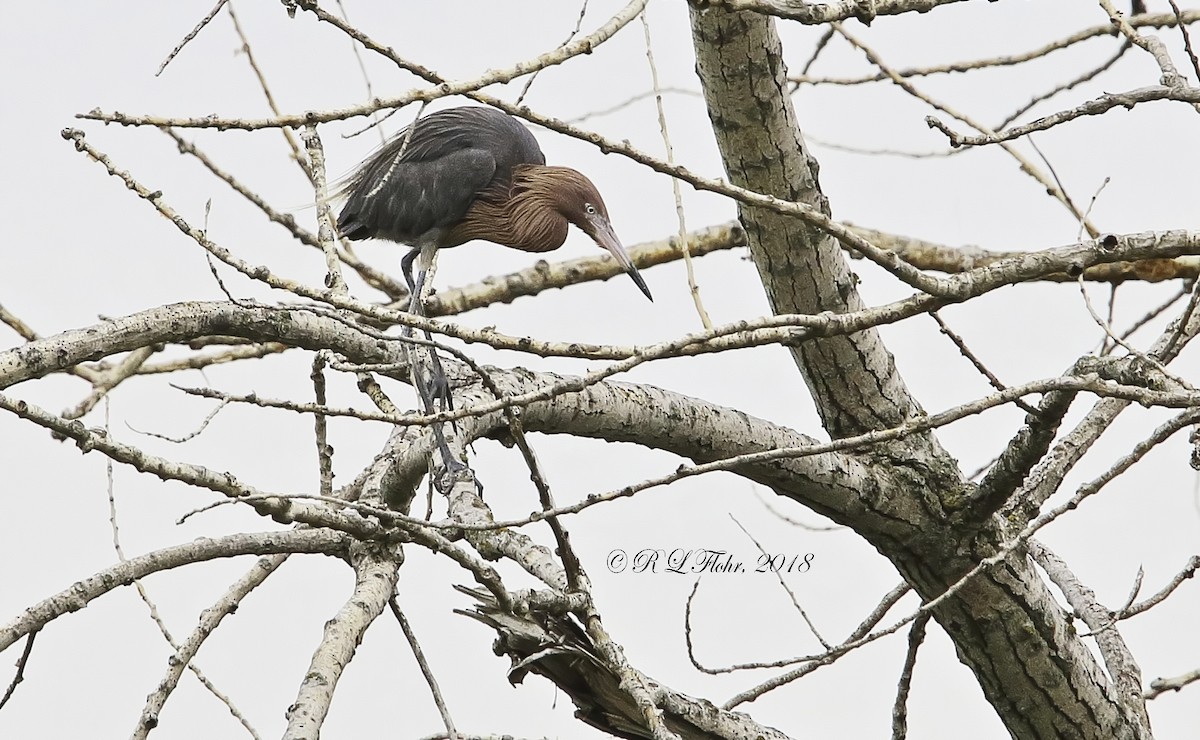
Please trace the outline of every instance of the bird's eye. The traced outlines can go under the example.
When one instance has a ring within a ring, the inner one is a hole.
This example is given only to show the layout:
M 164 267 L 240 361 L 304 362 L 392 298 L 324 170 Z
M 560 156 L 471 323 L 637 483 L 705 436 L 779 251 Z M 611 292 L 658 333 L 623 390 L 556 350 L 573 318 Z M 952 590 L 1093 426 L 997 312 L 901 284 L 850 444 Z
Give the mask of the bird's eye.
M 585 212 L 589 215 L 596 215 L 597 211 L 594 205 L 590 203 L 585 203 L 584 208 Z

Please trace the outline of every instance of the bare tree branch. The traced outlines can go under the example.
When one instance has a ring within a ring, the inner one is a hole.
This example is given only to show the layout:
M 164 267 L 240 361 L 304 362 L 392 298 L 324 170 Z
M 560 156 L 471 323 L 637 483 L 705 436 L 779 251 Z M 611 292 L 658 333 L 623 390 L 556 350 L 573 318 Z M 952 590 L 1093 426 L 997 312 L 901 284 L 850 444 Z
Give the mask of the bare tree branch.
M 1072 608 L 1094 633 L 1109 673 L 1113 678 L 1118 697 L 1131 717 L 1136 717 L 1141 725 L 1140 734 L 1150 737 L 1150 725 L 1143 696 L 1141 671 L 1127 645 L 1116 628 L 1116 621 L 1109 610 L 1099 603 L 1094 592 L 1083 584 L 1069 569 L 1064 561 L 1043 545 L 1030 539 L 1029 546 L 1031 555 L 1046 571 L 1063 592 Z
M 352 658 L 367 629 L 384 610 L 397 582 L 399 560 L 398 553 L 387 554 L 376 552 L 374 548 L 356 543 L 350 547 L 350 558 L 355 571 L 356 580 L 353 594 L 335 616 L 326 623 L 322 640 L 313 655 L 294 702 L 287 711 L 288 725 L 283 737 L 287 740 L 316 740 L 319 736 L 339 679 Z
M 340 532 L 313 529 L 282 532 L 243 533 L 212 539 L 202 539 L 145 554 L 107 568 L 28 608 L 18 617 L 0 626 L 0 650 L 4 650 L 23 636 L 37 631 L 58 617 L 84 608 L 89 602 L 120 586 L 131 584 L 136 579 L 184 565 L 215 559 L 243 555 L 263 555 L 283 553 L 318 553 L 330 555 L 343 553 L 349 542 L 348 538 Z
M 703 9 L 710 7 L 723 8 L 732 11 L 751 11 L 796 21 L 810 25 L 816 25 L 853 18 L 868 24 L 878 15 L 895 15 L 912 12 L 924 13 L 940 6 L 961 1 L 957 0 L 839 0 L 823 3 L 813 3 L 800 0 L 690 0 L 694 8 Z

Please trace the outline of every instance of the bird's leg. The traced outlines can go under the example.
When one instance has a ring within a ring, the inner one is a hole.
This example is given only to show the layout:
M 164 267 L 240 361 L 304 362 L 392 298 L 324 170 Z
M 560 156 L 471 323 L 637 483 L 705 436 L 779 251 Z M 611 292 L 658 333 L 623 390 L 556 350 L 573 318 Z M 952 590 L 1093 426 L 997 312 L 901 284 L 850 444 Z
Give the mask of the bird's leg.
M 411 291 L 409 312 L 425 318 L 424 301 L 424 290 L 436 247 L 428 246 L 412 249 L 401 261 L 402 271 Z M 431 347 L 429 355 L 432 364 L 430 396 L 439 400 L 442 410 L 453 410 L 453 401 L 449 383 L 435 349 Z M 414 261 L 418 261 L 418 271 L 414 281 L 412 269 Z M 425 337 L 429 342 L 433 341 L 431 332 L 424 330 Z
M 445 400 L 451 398 L 450 387 L 433 346 L 427 346 L 428 354 L 419 351 L 420 347 L 412 346 L 409 353 L 411 378 L 420 398 L 424 412 L 428 414 L 436 413 L 435 398 L 441 397 L 444 411 L 446 405 Z M 441 422 L 430 424 L 435 440 L 447 472 L 452 476 L 470 468 L 453 455 L 447 443 Z M 411 328 L 405 327 L 403 333 L 409 337 L 412 333 Z M 425 357 L 429 357 L 431 361 L 426 365 L 421 360 Z M 419 298 L 413 302 L 415 306 L 420 304 Z M 415 291 L 413 296 L 420 296 Z M 425 336 L 430 337 L 429 331 Z M 424 312 L 415 312 L 419 315 Z M 429 371 L 428 377 L 425 370 Z
M 428 347 L 429 367 L 430 374 L 428 378 L 418 363 L 411 363 L 411 376 L 426 414 L 435 414 L 435 397 L 441 401 L 442 410 L 453 410 L 452 396 L 448 380 L 437 356 L 436 350 L 432 345 L 432 334 L 426 329 L 425 336 L 431 343 Z M 410 251 L 401 261 L 401 268 L 410 290 L 410 313 L 425 317 L 423 294 L 429 263 L 433 250 L 417 248 Z M 447 443 L 441 422 L 430 425 L 447 473 L 452 476 L 470 468 L 453 455 Z M 413 262 L 421 258 L 416 278 L 413 278 Z M 414 352 L 409 355 L 414 359 L 424 357 L 424 353 Z M 411 336 L 411 329 L 406 327 L 403 334 Z
M 470 468 L 454 456 L 447 443 L 441 422 L 436 422 L 430 425 L 440 454 L 448 474 L 452 477 L 460 472 Z M 426 414 L 431 414 L 435 413 L 433 396 L 430 391 L 430 385 L 422 375 L 421 368 L 412 367 L 414 383 Z
M 421 255 L 421 248 L 415 248 L 411 250 L 402 258 L 401 263 L 402 272 L 410 291 L 410 311 L 413 311 L 413 306 L 412 299 L 419 299 L 420 291 L 416 289 L 412 271 L 413 262 Z

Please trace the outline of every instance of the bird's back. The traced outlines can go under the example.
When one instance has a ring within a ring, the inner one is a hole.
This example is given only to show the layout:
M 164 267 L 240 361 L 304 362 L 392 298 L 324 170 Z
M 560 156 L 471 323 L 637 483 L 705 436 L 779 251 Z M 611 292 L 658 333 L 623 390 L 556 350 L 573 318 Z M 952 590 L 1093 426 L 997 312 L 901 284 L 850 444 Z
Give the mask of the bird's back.
M 545 159 L 535 138 L 522 123 L 497 109 L 482 107 L 459 107 L 434 113 L 419 119 L 409 128 L 398 133 L 360 166 L 343 188 L 347 200 L 338 220 L 341 233 L 349 239 L 380 238 L 413 245 L 453 246 L 444 242 L 450 227 L 462 219 L 478 195 L 486 189 L 503 187 L 511 182 L 513 168 L 520 164 L 545 164 Z

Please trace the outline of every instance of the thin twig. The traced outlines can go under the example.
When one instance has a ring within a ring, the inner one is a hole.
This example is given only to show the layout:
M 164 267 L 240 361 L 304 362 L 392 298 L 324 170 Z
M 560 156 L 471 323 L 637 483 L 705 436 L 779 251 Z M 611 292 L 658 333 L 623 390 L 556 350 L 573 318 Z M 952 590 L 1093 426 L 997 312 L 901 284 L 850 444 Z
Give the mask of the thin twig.
M 1113 284 L 1109 286 L 1109 293 L 1107 301 L 1107 315 L 1105 320 L 1107 325 L 1111 327 L 1115 325 L 1116 301 L 1119 284 Z M 1118 346 L 1105 335 L 1098 353 L 1101 357 L 1110 354 Z
M 163 128 L 159 129 L 175 141 L 180 152 L 194 157 L 214 175 L 258 208 L 269 220 L 282 226 L 296 239 L 306 245 L 318 249 L 323 249 L 318 236 L 298 225 L 294 216 L 274 209 L 266 200 L 243 184 L 231 174 L 220 167 L 192 142 L 186 140 L 171 128 Z M 356 271 L 367 284 L 384 293 L 392 300 L 407 299 L 409 290 L 403 283 L 363 262 L 349 251 L 338 249 L 339 260 Z
M 115 498 L 115 488 L 112 458 L 106 458 L 106 486 L 109 509 L 109 518 L 113 549 L 121 563 L 128 562 L 120 540 L 120 535 Z M 185 665 L 208 691 L 226 706 L 232 714 L 255 740 L 259 740 L 259 736 L 254 728 L 227 695 L 220 691 L 190 659 L 180 666 Z M 149 595 L 140 579 L 135 579 L 133 583 L 140 598 L 147 606 L 151 618 L 170 647 L 178 653 L 181 649 L 163 620 L 155 603 Z M 132 736 L 136 740 L 143 740 L 150 731 L 157 726 L 157 711 L 151 721 L 144 712 Z M 104 430 L 109 430 L 110 402 L 105 398 Z M 170 689 L 161 693 L 162 702 L 165 702 Z
M 1042 117 L 1030 123 L 998 131 L 976 135 L 962 135 L 937 118 L 930 116 L 926 118 L 926 123 L 946 135 L 953 147 L 965 147 L 1004 143 L 1035 133 L 1060 126 L 1082 117 L 1101 115 L 1118 108 L 1129 109 L 1148 102 L 1161 101 L 1185 102 L 1193 105 L 1200 104 L 1200 88 L 1185 87 L 1172 87 L 1159 85 L 1138 88 L 1121 92 L 1107 93 L 1072 108 Z
M 631 95 L 620 102 L 603 108 L 593 109 L 573 117 L 564 119 L 566 123 L 577 124 L 591 119 L 608 115 L 618 112 L 646 99 L 669 94 L 696 97 L 701 95 L 698 91 L 686 88 L 672 87 L 662 87 L 657 90 L 653 89 Z
M 34 341 L 38 339 L 39 335 L 21 319 L 0 304 L 0 323 L 3 323 L 11 328 L 20 336 L 27 341 Z
M 997 131 L 1002 129 L 1010 124 L 1040 103 L 1044 102 L 1063 92 L 1070 90 L 1094 79 L 1117 63 L 1132 46 L 1128 41 L 1124 41 L 1116 52 L 1109 58 L 1097 66 L 1064 83 L 1060 83 L 1050 90 L 1035 96 L 1007 116 L 992 128 Z M 951 151 L 960 152 L 965 150 L 958 149 Z
M 565 46 L 580 33 L 588 8 L 588 0 L 583 0 L 580 7 L 580 11 L 576 20 L 576 25 L 559 46 L 560 48 Z M 530 76 L 522 88 L 515 101 L 515 105 L 521 105 L 528 94 L 534 82 L 543 69 L 537 69 Z
M 265 75 L 255 59 L 251 45 L 234 11 L 233 3 L 229 1 L 226 8 L 241 43 L 241 51 L 245 56 L 249 65 L 253 71 L 270 109 L 274 115 L 279 115 L 280 111 L 268 84 Z M 308 161 L 303 154 L 291 127 L 281 127 L 281 132 L 292 154 L 292 158 L 302 170 L 311 183 L 313 176 Z
M 792 518 L 773 506 L 770 501 L 762 492 L 759 486 L 753 485 L 753 489 L 760 503 L 774 516 L 784 522 L 791 525 L 810 532 L 828 532 L 841 531 L 849 528 L 844 525 L 839 525 L 835 524 L 827 525 L 814 525 Z
M 1140 591 L 1143 583 L 1145 572 L 1143 567 L 1139 565 L 1135 578 L 1125 602 L 1120 609 L 1116 610 L 1118 615 L 1131 607 Z
M 1167 311 L 1182 298 L 1191 292 L 1192 287 L 1188 285 L 1187 281 L 1183 281 L 1183 286 L 1173 295 L 1135 321 L 1119 335 L 1122 340 L 1127 340 L 1137 331 Z
M 191 369 L 200 370 L 215 365 L 235 362 L 251 359 L 259 359 L 268 355 L 281 353 L 293 348 L 275 342 L 265 343 L 233 348 L 214 354 L 199 354 L 179 359 L 144 365 L 138 371 L 138 375 L 163 374 L 173 373 Z
M 827 651 L 833 648 L 821 634 L 805 610 L 801 605 L 795 593 L 788 585 L 778 570 L 771 568 L 781 586 L 789 596 L 794 608 L 800 615 L 806 624 L 809 630 L 821 645 Z M 768 556 L 767 551 L 762 545 L 738 519 L 731 514 L 728 515 L 754 545 L 763 556 Z
M 982 559 L 957 581 L 935 598 L 924 603 L 917 611 L 890 626 L 841 644 L 833 652 L 811 659 L 831 662 L 844 653 L 893 633 L 915 620 L 922 613 L 930 612 L 955 595 L 976 576 L 1002 562 L 1024 545 L 1033 535 L 1069 511 L 1074 511 L 1083 500 L 1099 491 L 1103 486 L 1127 470 L 1151 449 L 1180 429 L 1195 423 L 1200 417 L 1200 408 L 1185 412 L 1156 429 L 1153 434 L 1116 462 L 1102 476 L 1083 486 L 1065 503 L 1041 514 L 1013 537 L 1000 544 L 992 555 Z M 810 672 L 813 667 L 805 665 L 766 681 L 735 696 L 723 704 L 722 708 L 729 710 L 743 703 L 754 700 L 768 692 L 785 685 Z
M 100 400 L 105 399 L 112 390 L 129 378 L 134 376 L 144 363 L 161 348 L 154 346 L 138 348 L 131 352 L 114 367 L 106 370 L 93 379 L 93 388 L 90 394 L 72 409 L 64 411 L 63 416 L 70 419 L 79 419 L 91 411 Z
M 165 69 L 170 63 L 182 50 L 188 43 L 194 39 L 203 28 L 209 24 L 225 4 L 229 0 L 219 0 L 216 4 L 210 11 L 179 43 L 167 56 L 160 65 L 155 75 L 160 76 Z
M 1106 337 L 1115 344 L 1123 348 L 1131 355 L 1137 357 L 1157 369 L 1169 378 L 1184 388 L 1192 387 L 1186 380 L 1169 370 L 1163 362 L 1138 349 L 1116 335 L 1113 327 L 1096 310 L 1087 291 L 1084 282 L 1077 281 L 1081 295 L 1089 314 L 1093 320 L 1103 331 Z
M 24 678 L 24 672 L 31 655 L 34 642 L 36 637 L 39 633 L 41 629 L 35 629 L 28 633 L 25 645 L 21 655 L 16 664 L 16 672 L 13 678 L 0 701 L 0 710 L 4 707 L 11 698 L 19 684 L 23 682 Z
M 286 561 L 289 555 L 284 553 L 261 557 L 248 572 L 232 584 L 212 606 L 202 612 L 199 623 L 186 640 L 167 661 L 168 668 L 155 691 L 148 695 L 138 725 L 133 734 L 132 740 L 143 738 L 156 726 L 165 703 L 176 687 L 185 667 L 191 668 L 193 658 L 207 639 L 225 618 L 236 611 L 242 600 Z M 260 737 L 253 727 L 243 721 L 243 725 L 256 740 Z
M 375 98 L 372 84 L 358 44 L 352 42 L 350 46 L 354 55 L 360 71 L 366 91 L 368 100 L 372 100 Z M 386 143 L 386 136 L 379 125 L 382 121 L 378 113 L 372 115 L 374 120 L 373 126 L 380 134 L 381 143 Z M 339 12 L 346 23 L 349 24 L 348 14 L 342 0 L 336 0 L 336 4 Z
M 814 45 L 814 47 L 807 61 L 801 66 L 800 75 L 807 75 L 822 53 L 827 47 L 830 40 L 834 37 L 836 30 L 831 26 L 824 31 L 824 32 Z
M 1173 577 L 1169 583 L 1153 595 L 1138 603 L 1129 605 L 1116 612 L 1115 618 L 1119 620 L 1127 619 L 1147 611 L 1165 600 L 1180 586 L 1186 581 L 1190 580 L 1200 568 L 1200 556 L 1193 555 L 1185 566 Z
M 702 665 L 695 656 L 691 632 L 691 607 L 699 586 L 699 577 L 689 593 L 685 609 L 685 640 L 690 662 L 697 670 L 710 675 L 715 675 L 767 668 L 778 668 L 792 666 L 798 663 L 808 663 L 795 670 L 791 680 L 807 675 L 824 666 L 834 663 L 841 657 L 869 642 L 862 639 L 869 634 L 872 628 L 879 623 L 899 600 L 911 590 L 911 586 L 903 581 L 882 597 L 880 601 L 842 643 L 821 654 L 801 656 L 766 662 L 739 663 L 724 667 L 715 668 Z
M 219 403 L 200 423 L 197 428 L 185 435 L 178 437 L 173 437 L 158 433 L 140 430 L 126 422 L 126 426 L 135 433 L 177 444 L 182 444 L 194 439 L 204 432 L 213 420 L 228 404 L 232 403 L 234 399 L 222 398 Z
M 422 673 L 446 728 L 448 740 L 458 740 L 458 736 L 453 720 L 440 689 L 436 677 L 428 663 L 418 640 L 410 624 L 398 603 L 394 592 L 388 602 L 391 612 L 400 626 L 411 649 L 415 659 Z
M 1174 327 L 1161 355 L 1169 357 L 1173 355 L 1176 349 L 1185 339 L 1184 332 L 1200 304 L 1200 279 L 1193 281 L 1191 288 L 1189 300 L 1178 320 L 1174 323 Z
M 902 77 L 913 77 L 968 72 L 996 67 L 1015 66 L 1045 57 L 1052 53 L 1098 37 L 1119 35 L 1110 22 L 1080 30 L 1068 36 L 1034 49 L 1016 54 L 920 67 L 900 68 L 895 71 Z M 1147 14 L 1129 18 L 1128 21 L 1133 28 L 1173 27 L 1181 23 L 1190 24 L 1200 19 L 1200 10 L 1188 10 L 1183 13 L 1181 18 L 1171 13 Z M 850 78 L 791 76 L 792 84 L 831 85 L 859 85 L 886 80 L 888 76 L 881 72 Z
M 987 135 L 996 134 L 990 128 L 936 100 L 917 89 L 913 84 L 895 72 L 875 51 L 852 35 L 840 24 L 834 24 L 834 28 L 848 41 L 866 55 L 870 62 L 880 69 L 895 84 L 911 96 Z M 1027 174 L 1045 188 L 1046 192 L 1066 207 L 1075 216 L 1084 222 L 1093 238 L 1099 237 L 1099 231 L 1087 220 L 1062 189 L 1051 181 L 1012 145 L 1005 143 L 1001 147 L 1021 166 L 1021 171 Z
M 1006 385 L 998 379 L 966 345 L 963 339 L 948 327 L 937 311 L 931 311 L 929 314 L 939 326 L 941 333 L 947 337 L 958 348 L 960 352 L 988 381 L 991 386 L 998 391 L 1003 391 L 1007 389 Z M 1029 414 L 1037 416 L 1038 410 L 1023 400 L 1019 399 L 1013 403 Z
M 1176 17 L 1179 21 L 1179 27 L 1183 38 L 1185 50 L 1188 56 L 1198 80 L 1200 80 L 1200 60 L 1192 47 L 1189 30 L 1184 22 L 1183 15 L 1175 0 L 1168 0 Z
M 696 310 L 705 329 L 711 329 L 713 325 L 700 294 L 700 288 L 696 280 L 693 262 L 688 241 L 688 235 L 679 179 L 671 178 L 678 228 L 679 245 L 683 256 L 689 288 Z M 670 139 L 662 95 L 658 92 L 660 88 L 658 73 L 653 54 L 650 27 L 646 12 L 639 15 L 643 26 L 646 57 L 650 70 L 653 88 L 656 93 L 655 97 L 659 127 L 665 150 L 667 163 L 673 167 L 675 163 L 674 150 Z
M 911 687 L 912 679 L 919 648 L 924 639 L 927 625 L 930 618 L 929 613 L 921 613 L 910 626 L 907 642 L 906 656 L 898 683 L 897 692 L 892 711 L 892 740 L 904 740 L 907 736 L 907 702 Z

